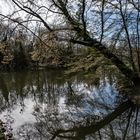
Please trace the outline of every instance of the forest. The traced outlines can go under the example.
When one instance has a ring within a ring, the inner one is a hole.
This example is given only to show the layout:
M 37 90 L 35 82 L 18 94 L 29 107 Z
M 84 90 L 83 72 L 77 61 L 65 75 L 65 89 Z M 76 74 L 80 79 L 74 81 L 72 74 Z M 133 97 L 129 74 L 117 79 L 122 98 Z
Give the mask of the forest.
M 11 85 L 13 84 L 8 81 L 4 74 L 6 73 L 12 77 L 10 81 L 21 81 L 16 79 L 16 76 L 10 74 L 17 72 L 17 74 L 27 72 L 31 71 L 40 73 L 39 70 L 48 71 L 61 71 L 60 77 L 52 80 L 59 85 L 59 78 L 67 80 L 61 85 L 65 89 L 64 83 L 66 82 L 67 88 L 71 95 L 70 99 L 74 100 L 78 96 L 72 87 L 76 88 L 71 76 L 79 76 L 79 74 L 83 75 L 90 81 L 88 88 L 96 85 L 101 90 L 100 86 L 102 79 L 106 84 L 106 76 L 109 80 L 109 84 L 115 83 L 118 90 L 127 99 L 110 113 L 96 123 L 91 121 L 89 126 L 82 125 L 74 126 L 68 129 L 56 129 L 51 139 L 55 139 L 56 137 L 77 139 L 81 140 L 87 138 L 84 136 L 99 131 L 104 126 L 113 120 L 128 109 L 131 108 L 128 117 L 128 122 L 129 122 L 133 111 L 136 112 L 136 121 L 138 117 L 138 109 L 140 102 L 139 98 L 140 90 L 140 0 L 0 0 L 0 4 L 1 8 L 0 13 L 0 69 L 1 73 L 0 76 L 2 93 L 6 92 L 6 97 L 3 93 L 4 99 L 8 101 L 13 91 L 18 95 L 22 92 L 24 93 L 24 88 L 28 87 L 32 92 L 35 85 L 38 90 L 33 92 L 41 92 L 39 86 L 40 82 L 36 86 L 36 82 L 30 84 L 22 77 L 25 81 L 19 87 L 19 91 L 13 86 L 13 90 Z M 126 126 L 126 130 L 122 139 L 127 139 L 127 132 L 129 125 L 127 122 Z M 43 77 L 37 79 L 45 84 Z M 47 83 L 55 88 L 55 84 Z M 83 133 L 82 138 L 78 133 Z M 125 86 L 121 85 L 125 82 Z M 44 90 L 44 86 L 40 87 Z M 119 109 L 120 113 L 116 113 Z M 70 137 L 72 133 L 74 136 Z M 34 78 L 33 81 L 37 81 Z M 43 93 L 42 96 L 46 96 Z M 125 90 L 122 88 L 126 87 Z
M 50 65 L 58 67 L 59 66 L 63 66 L 71 61 L 66 62 L 67 58 L 65 57 L 72 55 L 76 56 L 80 54 L 80 55 L 84 55 L 79 51 L 88 52 L 92 54 L 90 55 L 97 53 L 108 60 L 114 65 L 125 75 L 129 75 L 135 81 L 139 80 L 139 71 L 140 67 L 139 48 L 139 1 L 122 1 L 87 1 L 83 0 L 73 1 L 64 1 L 60 0 L 56 1 L 51 0 L 46 2 L 26 1 L 20 1 L 12 0 L 11 2 L 15 7 L 14 11 L 9 15 L 5 15 L 1 14 L 1 47 L 0 51 L 1 55 L 1 69 L 8 67 L 7 69 L 15 69 L 25 67 L 29 65 L 36 64 L 41 64 L 46 66 Z M 25 14 L 25 17 L 21 18 L 20 15 Z

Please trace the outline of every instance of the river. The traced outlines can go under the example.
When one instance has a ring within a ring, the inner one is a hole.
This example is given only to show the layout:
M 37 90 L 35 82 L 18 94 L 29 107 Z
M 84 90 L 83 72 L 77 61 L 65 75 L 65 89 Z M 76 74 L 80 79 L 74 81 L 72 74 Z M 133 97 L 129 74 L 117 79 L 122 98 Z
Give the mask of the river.
M 77 140 L 140 140 L 140 123 L 139 108 L 134 106 L 124 97 L 119 92 L 116 85 L 116 77 L 111 78 L 106 76 L 102 76 L 93 81 L 92 75 L 85 76 L 81 75 L 71 76 L 65 76 L 65 73 L 62 71 L 43 70 L 45 71 L 37 71 L 0 73 L 0 118 L 5 124 L 6 128 L 9 133 L 12 133 L 15 140 L 54 140 L 52 139 L 61 140 L 66 140 L 68 139 Z

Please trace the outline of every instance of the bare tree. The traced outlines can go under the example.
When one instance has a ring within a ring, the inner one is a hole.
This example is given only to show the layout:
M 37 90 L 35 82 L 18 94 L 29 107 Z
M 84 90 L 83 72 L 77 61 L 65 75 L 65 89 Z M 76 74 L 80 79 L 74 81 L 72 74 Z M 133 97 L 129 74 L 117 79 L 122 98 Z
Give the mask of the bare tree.
M 12 0 L 13 4 L 21 10 L 17 13 L 24 12 L 28 14 L 26 21 L 37 20 L 44 26 L 49 33 L 53 33 L 53 39 L 60 41 L 66 41 L 90 47 L 95 50 L 100 52 L 102 54 L 114 64 L 126 77 L 134 82 L 136 85 L 140 79 L 139 76 L 139 65 L 140 61 L 139 56 L 139 12 L 139 1 L 130 0 L 120 1 L 114 0 L 116 1 L 105 0 L 107 1 L 101 0 L 100 1 L 94 0 L 95 1 L 89 0 L 90 1 L 84 0 L 80 0 L 76 1 L 72 0 L 60 0 L 38 1 L 34 0 L 32 2 L 28 0 L 26 1 Z M 118 49 L 119 50 L 125 42 L 128 44 L 123 47 L 127 50 L 124 53 L 125 57 L 120 58 Z M 132 35 L 133 31 L 136 31 L 136 39 L 137 45 L 134 46 L 132 42 Z M 30 26 L 26 26 L 22 23 L 19 22 L 18 24 L 22 24 L 30 31 Z M 112 46 L 112 42 L 114 42 L 113 48 L 114 52 L 109 48 Z M 125 64 L 126 62 L 130 65 L 129 67 Z M 137 54 L 137 58 L 135 57 L 135 53 Z M 12 20 L 14 18 L 10 17 Z

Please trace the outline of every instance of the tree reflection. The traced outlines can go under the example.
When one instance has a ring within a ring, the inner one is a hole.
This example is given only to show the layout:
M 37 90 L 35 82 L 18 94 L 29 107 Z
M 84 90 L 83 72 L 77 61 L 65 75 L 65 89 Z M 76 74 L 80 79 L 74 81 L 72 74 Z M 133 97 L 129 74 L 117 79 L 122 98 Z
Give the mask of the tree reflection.
M 56 137 L 65 137 L 64 133 L 65 134 L 66 133 L 70 133 L 74 132 L 78 135 L 72 137 L 75 139 L 77 139 L 81 137 L 81 133 L 83 138 L 84 137 L 87 135 L 94 133 L 98 131 L 106 125 L 108 124 L 120 115 L 125 111 L 131 107 L 133 106 L 131 105 L 133 104 L 129 101 L 127 101 L 123 103 L 118 107 L 111 113 L 99 121 L 97 122 L 93 121 L 95 122 L 89 122 L 91 123 L 87 125 L 89 126 L 85 125 L 87 126 L 74 126 L 73 128 L 66 130 L 60 129 L 56 131 L 52 139 L 54 139 Z M 130 121 L 130 117 L 132 114 L 132 108 L 131 109 L 131 110 L 129 118 L 129 123 Z M 128 127 L 127 125 L 126 132 L 128 128 Z
M 103 139 L 114 140 L 123 139 L 121 140 L 132 139 L 140 139 L 139 130 L 140 132 L 140 120 L 139 111 L 138 107 L 135 107 L 132 102 L 127 99 L 123 99 L 118 93 L 114 86 L 114 80 L 112 83 L 110 77 L 109 81 L 105 78 L 99 81 L 97 86 L 91 84 L 82 77 L 70 77 L 68 80 L 63 77 L 64 73 L 48 72 L 33 72 L 18 74 L 14 73 L 10 74 L 1 75 L 0 84 L 0 99 L 2 104 L 0 106 L 2 113 L 5 110 L 12 112 L 10 115 L 13 120 L 15 120 L 14 115 L 12 115 L 15 110 L 20 112 L 22 118 L 22 114 L 26 116 L 25 112 L 30 113 L 35 121 L 27 120 L 24 123 L 17 127 L 14 133 L 16 139 L 38 140 L 55 139 L 57 140 L 66 139 L 80 140 L 85 139 L 87 140 L 92 139 L 102 140 Z M 28 100 L 30 103 L 29 105 Z

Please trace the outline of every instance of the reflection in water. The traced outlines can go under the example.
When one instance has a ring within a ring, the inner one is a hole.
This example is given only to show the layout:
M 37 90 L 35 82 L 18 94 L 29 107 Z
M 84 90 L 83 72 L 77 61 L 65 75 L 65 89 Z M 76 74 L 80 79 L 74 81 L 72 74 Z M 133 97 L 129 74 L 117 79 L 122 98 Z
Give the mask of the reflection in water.
M 140 120 L 138 108 L 135 108 L 130 101 L 124 100 L 119 94 L 115 88 L 115 83 L 112 79 L 103 78 L 96 82 L 96 86 L 93 84 L 92 79 L 86 79 L 81 76 L 64 78 L 63 72 L 49 71 L 36 71 L 38 72 L 6 73 L 1 73 L 0 76 L 0 119 L 7 123 L 8 131 L 12 131 L 16 140 L 51 140 L 55 139 L 59 140 L 63 139 L 84 140 L 82 139 L 91 140 L 111 140 L 140 139 L 140 134 L 138 133 L 140 130 Z

